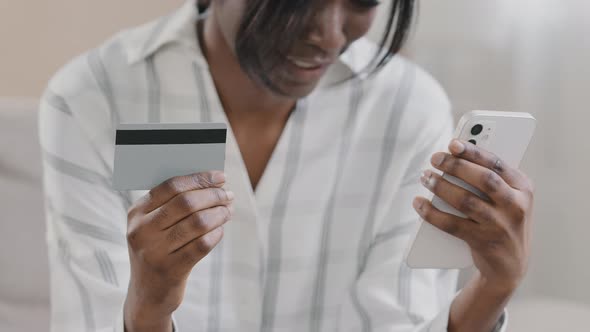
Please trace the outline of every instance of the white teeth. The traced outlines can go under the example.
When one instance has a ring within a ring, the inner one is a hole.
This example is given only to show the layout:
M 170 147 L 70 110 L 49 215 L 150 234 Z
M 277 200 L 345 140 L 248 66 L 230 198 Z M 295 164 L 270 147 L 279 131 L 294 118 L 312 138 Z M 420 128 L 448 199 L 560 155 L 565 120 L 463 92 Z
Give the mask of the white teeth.
M 289 59 L 297 66 L 306 69 L 315 68 L 321 66 L 321 64 L 313 63 L 308 62 L 291 58 Z

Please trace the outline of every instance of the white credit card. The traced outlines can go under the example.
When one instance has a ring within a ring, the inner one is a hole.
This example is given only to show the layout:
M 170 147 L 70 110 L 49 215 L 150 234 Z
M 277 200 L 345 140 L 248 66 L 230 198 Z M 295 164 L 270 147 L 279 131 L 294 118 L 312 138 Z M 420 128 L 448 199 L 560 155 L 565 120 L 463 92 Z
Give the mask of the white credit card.
M 147 124 L 121 124 L 117 127 L 114 163 L 114 173 L 113 184 L 115 190 L 148 190 L 153 188 L 170 178 L 185 175 L 206 171 L 224 170 L 225 156 L 225 146 L 227 134 L 227 125 L 223 123 L 168 123 L 160 124 L 151 123 Z

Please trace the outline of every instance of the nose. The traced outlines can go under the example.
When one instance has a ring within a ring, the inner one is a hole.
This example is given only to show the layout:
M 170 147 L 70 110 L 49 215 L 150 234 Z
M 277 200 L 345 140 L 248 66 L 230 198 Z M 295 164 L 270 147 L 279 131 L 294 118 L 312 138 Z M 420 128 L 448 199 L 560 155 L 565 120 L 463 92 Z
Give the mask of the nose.
M 345 31 L 345 11 L 340 1 L 329 1 L 331 2 L 317 8 L 310 23 L 309 33 L 306 39 L 309 43 L 323 50 L 331 55 L 334 54 L 338 54 L 345 46 L 347 42 L 347 39 Z

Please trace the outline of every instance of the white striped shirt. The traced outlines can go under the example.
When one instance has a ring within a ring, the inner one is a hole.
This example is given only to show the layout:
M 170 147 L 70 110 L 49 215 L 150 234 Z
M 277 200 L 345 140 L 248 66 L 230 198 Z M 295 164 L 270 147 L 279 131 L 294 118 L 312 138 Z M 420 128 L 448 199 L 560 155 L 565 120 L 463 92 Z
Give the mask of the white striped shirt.
M 453 129 L 449 103 L 441 88 L 430 76 L 398 55 L 374 77 L 360 76 L 338 84 L 333 83 L 360 71 L 373 55 L 374 46 L 364 38 L 353 45 L 328 72 L 318 88 L 300 102 L 290 118 L 254 193 L 233 133 L 228 131 L 226 162 L 227 187 L 236 193 L 234 219 L 226 225 L 223 241 L 193 269 L 188 281 L 184 301 L 174 315 L 177 331 L 419 331 L 446 332 L 450 304 L 456 293 L 457 271 L 411 270 L 403 262 L 404 252 L 419 220 L 410 203 L 416 195 L 428 195 L 419 182 L 419 174 L 429 166 L 429 155 L 446 147 Z M 130 274 L 126 242 L 127 208 L 146 191 L 118 192 L 112 189 L 115 126 L 119 123 L 227 121 L 194 30 L 198 14 L 191 0 L 180 9 L 154 22 L 121 33 L 98 48 L 73 60 L 55 75 L 42 98 L 40 114 L 40 136 L 43 154 L 52 298 L 52 332 L 123 331 L 122 310 Z

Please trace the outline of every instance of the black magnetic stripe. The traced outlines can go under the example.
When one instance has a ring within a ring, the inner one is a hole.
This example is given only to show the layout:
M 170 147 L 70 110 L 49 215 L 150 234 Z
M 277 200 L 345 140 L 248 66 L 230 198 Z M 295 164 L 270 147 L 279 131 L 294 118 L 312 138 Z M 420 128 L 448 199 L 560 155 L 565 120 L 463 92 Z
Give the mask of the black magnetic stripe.
M 157 129 L 155 130 L 117 130 L 116 137 L 116 145 L 142 145 L 175 144 L 203 144 L 226 143 L 226 129 Z

